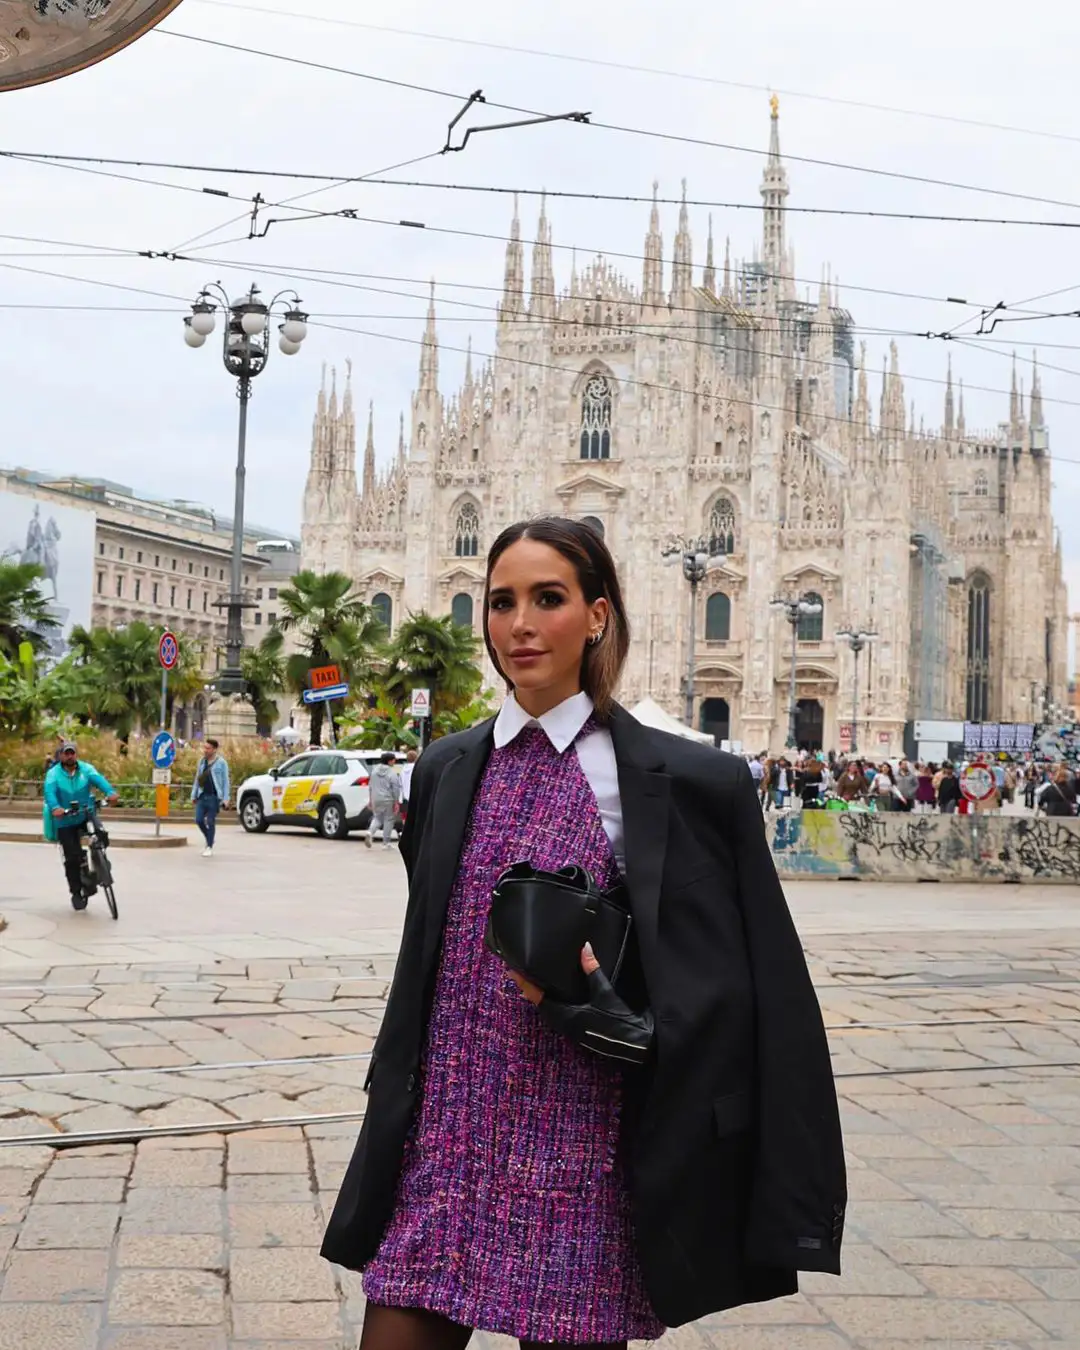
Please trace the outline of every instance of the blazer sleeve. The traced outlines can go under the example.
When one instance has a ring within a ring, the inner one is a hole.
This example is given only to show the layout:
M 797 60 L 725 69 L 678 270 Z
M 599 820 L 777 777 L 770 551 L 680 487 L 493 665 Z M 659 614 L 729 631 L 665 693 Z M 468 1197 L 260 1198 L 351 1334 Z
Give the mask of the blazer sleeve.
M 800 942 L 775 869 L 750 771 L 744 762 L 739 769 L 731 803 L 740 900 L 753 982 L 757 1028 L 758 1148 L 752 1185 L 746 1243 L 746 1257 L 754 1264 L 840 1274 L 839 1258 L 847 1196 L 843 1143 L 828 1044 L 821 1013 Z

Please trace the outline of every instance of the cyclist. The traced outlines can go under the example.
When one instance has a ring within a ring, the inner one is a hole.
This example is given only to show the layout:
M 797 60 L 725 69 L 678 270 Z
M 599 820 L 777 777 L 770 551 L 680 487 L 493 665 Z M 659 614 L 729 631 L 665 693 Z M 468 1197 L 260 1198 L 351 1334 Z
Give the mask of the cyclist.
M 65 871 L 74 910 L 85 910 L 88 898 L 83 882 L 83 854 L 81 840 L 91 808 L 91 789 L 95 788 L 107 797 L 111 805 L 117 803 L 118 795 L 108 780 L 89 764 L 79 762 L 76 743 L 65 739 L 60 748 L 60 758 L 45 777 L 44 792 L 47 837 L 58 839 L 63 850 Z M 78 809 L 68 815 L 69 807 Z

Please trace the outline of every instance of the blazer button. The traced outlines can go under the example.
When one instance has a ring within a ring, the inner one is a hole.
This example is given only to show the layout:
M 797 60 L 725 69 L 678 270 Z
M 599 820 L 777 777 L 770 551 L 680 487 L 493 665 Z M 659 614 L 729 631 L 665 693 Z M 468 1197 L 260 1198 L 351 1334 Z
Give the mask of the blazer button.
M 416 1078 L 415 1074 L 410 1074 L 406 1082 L 406 1088 L 408 1092 L 414 1092 L 416 1085 Z

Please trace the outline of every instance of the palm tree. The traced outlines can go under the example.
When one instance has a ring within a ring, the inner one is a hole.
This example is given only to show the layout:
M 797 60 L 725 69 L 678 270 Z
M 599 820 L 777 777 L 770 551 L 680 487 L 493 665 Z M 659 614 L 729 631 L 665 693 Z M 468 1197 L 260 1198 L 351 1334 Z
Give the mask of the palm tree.
M 374 707 L 364 713 L 355 724 L 345 728 L 340 744 L 346 748 L 395 750 L 401 747 L 418 748 L 419 738 L 413 728 L 413 720 L 407 710 L 403 711 L 394 704 L 385 693 L 380 693 Z
M 45 574 L 43 569 L 37 565 L 0 561 L 0 652 L 13 660 L 18 657 L 19 647 L 28 642 L 36 653 L 49 647 L 49 636 L 60 627 L 52 615 L 48 604 L 42 595 L 38 584 Z
M 126 742 L 135 728 L 157 726 L 160 716 L 161 670 L 158 655 L 160 630 L 141 621 L 135 621 L 118 630 L 74 628 L 70 639 L 75 665 L 85 673 L 88 687 L 88 710 L 92 718 L 101 725 L 115 730 L 122 741 Z M 190 697 L 203 686 L 201 658 L 189 640 L 180 635 L 180 661 L 169 677 L 169 692 L 174 701 Z
M 86 680 L 82 672 L 67 658 L 43 672 L 34 660 L 15 662 L 0 654 L 0 732 L 13 733 L 28 738 L 40 733 L 47 725 L 86 706 Z
M 307 687 L 309 671 L 333 663 L 341 668 L 343 678 L 355 692 L 366 690 L 374 681 L 385 629 L 371 608 L 353 591 L 351 578 L 340 572 L 319 574 L 306 570 L 294 575 L 291 586 L 280 590 L 279 597 L 283 612 L 279 621 L 281 630 L 296 633 L 300 649 L 286 661 L 286 682 L 299 695 Z M 320 743 L 326 705 L 316 703 L 311 708 L 311 741 Z
M 241 667 L 247 688 L 245 696 L 255 709 L 257 730 L 260 735 L 269 736 L 273 730 L 273 722 L 277 715 L 277 704 L 274 695 L 282 693 L 286 686 L 285 662 L 283 658 L 284 634 L 275 627 L 264 636 L 258 647 L 244 650 L 241 660 Z
M 485 690 L 468 704 L 454 711 L 445 711 L 438 714 L 434 721 L 434 734 L 439 737 L 467 730 L 478 723 L 492 716 L 495 710 L 491 703 L 491 691 Z
M 479 663 L 480 641 L 469 628 L 455 624 L 451 617 L 436 617 L 419 610 L 401 624 L 388 650 L 389 663 L 383 686 L 394 702 L 403 708 L 415 688 L 431 689 L 432 717 L 455 712 L 467 706 L 480 690 L 482 679 Z

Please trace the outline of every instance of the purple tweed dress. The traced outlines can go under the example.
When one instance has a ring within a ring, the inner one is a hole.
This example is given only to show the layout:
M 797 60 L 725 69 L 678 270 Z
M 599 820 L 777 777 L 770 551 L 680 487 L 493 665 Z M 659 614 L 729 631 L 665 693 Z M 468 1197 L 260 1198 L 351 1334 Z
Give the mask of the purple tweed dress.
M 539 726 L 530 725 L 492 755 L 475 799 L 447 912 L 443 946 L 422 1066 L 422 1094 L 404 1156 L 393 1217 L 362 1280 L 366 1297 L 382 1305 L 427 1309 L 468 1327 L 535 1341 L 571 1344 L 657 1338 L 665 1331 L 649 1305 L 639 1267 L 619 1144 L 622 1081 L 620 1071 L 581 1050 L 545 1025 L 482 941 L 494 882 L 506 867 L 524 859 L 546 870 L 579 863 L 607 886 L 619 875 L 597 805 L 573 746 L 561 756 Z

